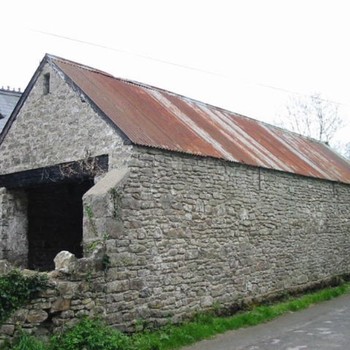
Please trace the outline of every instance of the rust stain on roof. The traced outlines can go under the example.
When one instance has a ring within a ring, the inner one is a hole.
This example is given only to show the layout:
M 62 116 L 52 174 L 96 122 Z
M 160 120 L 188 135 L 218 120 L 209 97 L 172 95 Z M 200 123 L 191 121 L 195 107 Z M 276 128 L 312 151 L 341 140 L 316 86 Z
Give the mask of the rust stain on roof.
M 192 154 L 212 157 L 259 167 L 350 184 L 350 163 L 338 155 L 322 143 L 247 117 L 157 88 L 116 78 L 106 73 L 66 60 L 50 56 L 50 60 L 131 140 L 134 144 L 153 147 Z

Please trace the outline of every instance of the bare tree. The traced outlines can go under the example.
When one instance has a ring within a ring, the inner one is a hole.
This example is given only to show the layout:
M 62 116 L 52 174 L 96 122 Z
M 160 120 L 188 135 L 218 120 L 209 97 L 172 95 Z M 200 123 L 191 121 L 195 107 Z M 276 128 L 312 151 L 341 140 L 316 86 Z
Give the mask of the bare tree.
M 344 156 L 350 160 L 350 142 L 348 143 L 347 143 L 345 147 Z
M 333 148 L 340 154 L 344 157 L 350 160 L 350 142 L 343 142 L 339 141 L 332 144 L 332 148 Z
M 316 93 L 309 97 L 292 97 L 286 107 L 286 114 L 278 120 L 276 124 L 280 126 L 303 135 L 310 137 L 329 144 L 332 140 L 336 132 L 343 126 L 344 126 L 342 118 L 338 115 L 338 105 L 332 102 L 321 98 L 320 94 Z

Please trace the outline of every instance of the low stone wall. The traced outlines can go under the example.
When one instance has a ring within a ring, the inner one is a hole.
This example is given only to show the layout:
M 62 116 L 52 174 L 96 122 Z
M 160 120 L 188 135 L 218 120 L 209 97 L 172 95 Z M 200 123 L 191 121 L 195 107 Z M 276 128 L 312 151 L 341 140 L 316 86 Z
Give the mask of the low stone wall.
M 71 254 L 67 252 L 61 252 L 58 256 L 58 261 L 56 261 L 56 270 L 49 273 L 41 273 L 48 277 L 48 288 L 38 294 L 37 298 L 30 301 L 29 304 L 15 311 L 12 315 L 0 328 L 0 341 L 6 339 L 14 337 L 18 332 L 23 330 L 39 336 L 44 336 L 61 331 L 66 327 L 71 326 L 77 322 L 84 316 L 104 318 L 106 313 L 105 274 L 102 263 L 102 255 L 101 250 L 96 252 L 89 258 L 77 259 Z M 0 273 L 4 274 L 10 271 L 14 268 L 4 261 L 0 261 Z M 28 270 L 22 270 L 23 275 L 31 275 L 36 272 Z

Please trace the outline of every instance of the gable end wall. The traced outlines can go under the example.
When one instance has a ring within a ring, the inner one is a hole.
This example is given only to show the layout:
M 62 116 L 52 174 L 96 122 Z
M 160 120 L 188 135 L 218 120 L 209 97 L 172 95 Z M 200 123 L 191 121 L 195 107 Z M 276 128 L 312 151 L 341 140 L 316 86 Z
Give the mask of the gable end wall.
M 74 90 L 64 79 L 64 75 L 47 63 L 43 68 L 0 146 L 0 175 L 53 166 L 64 163 L 85 160 L 90 157 L 108 154 L 108 169 L 119 167 L 126 163 L 131 151 L 131 146 L 125 145 L 123 140 L 116 130 L 99 115 L 79 92 Z M 24 190 L 9 190 L 5 188 L 0 188 L 0 259 L 7 257 L 10 261 L 20 265 L 27 266 L 27 205 L 26 194 Z M 44 94 L 45 74 L 50 74 L 50 93 Z
M 88 156 L 96 156 L 109 153 L 111 163 L 118 165 L 128 158 L 129 146 L 124 146 L 123 141 L 115 129 L 96 113 L 87 101 L 69 86 L 64 79 L 63 74 L 54 69 L 47 63 L 43 69 L 0 147 L 0 174 L 5 174 L 60 164 L 66 162 L 84 159 Z M 50 73 L 50 92 L 44 95 L 44 75 Z

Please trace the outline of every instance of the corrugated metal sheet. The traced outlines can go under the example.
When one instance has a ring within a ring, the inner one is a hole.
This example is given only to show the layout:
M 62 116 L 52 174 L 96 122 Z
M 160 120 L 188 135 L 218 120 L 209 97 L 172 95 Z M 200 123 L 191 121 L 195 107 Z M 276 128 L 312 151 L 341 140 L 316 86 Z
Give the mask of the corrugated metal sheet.
M 245 164 L 313 177 L 346 183 L 350 183 L 350 163 L 335 153 L 328 147 L 322 143 L 253 119 L 249 118 L 166 91 L 137 83 L 115 78 L 108 74 L 72 62 L 57 58 L 51 58 L 52 62 L 81 89 L 96 106 L 135 144 L 182 152 L 197 155 L 208 156 Z

